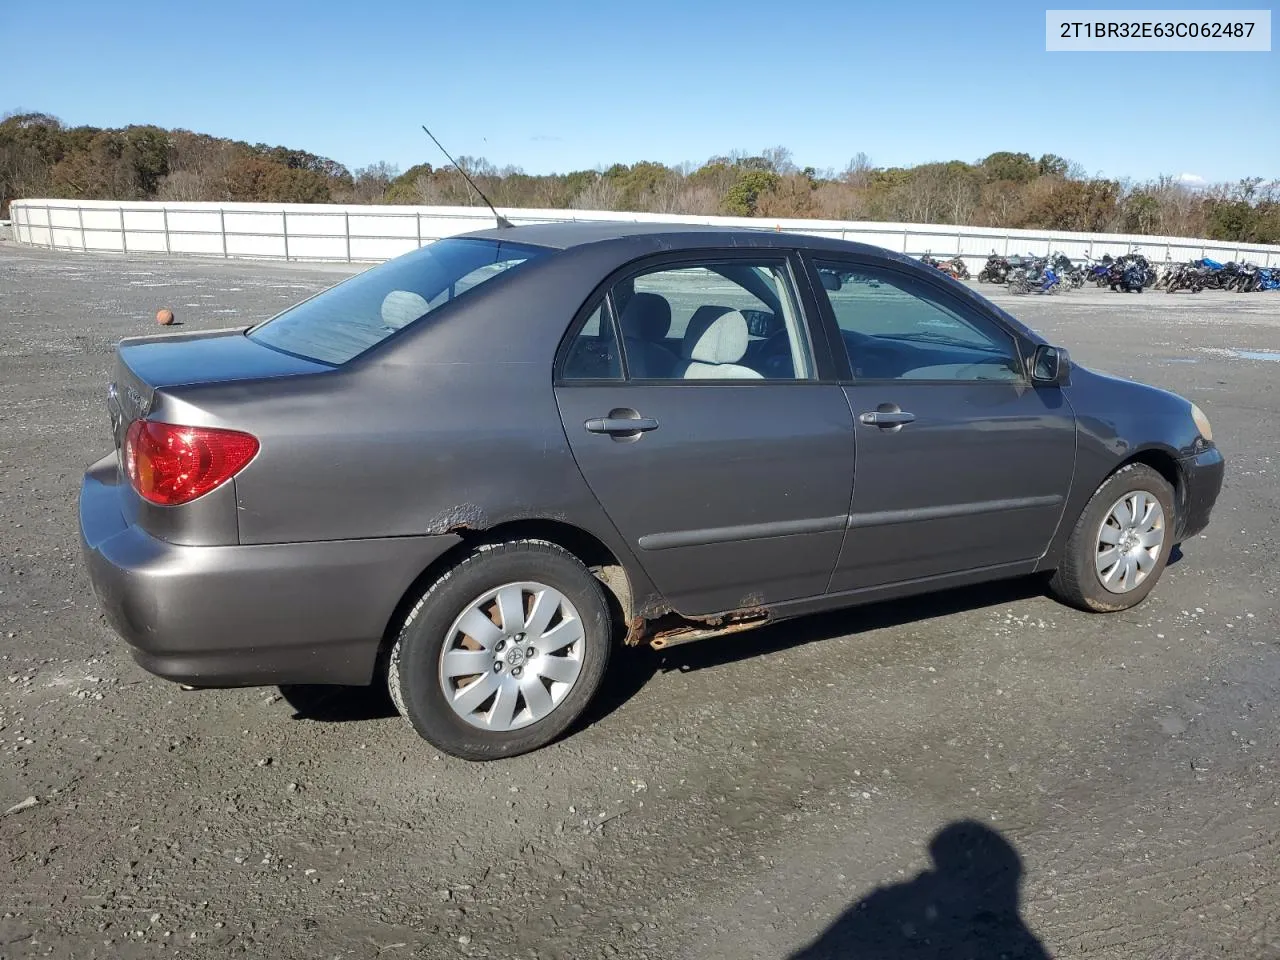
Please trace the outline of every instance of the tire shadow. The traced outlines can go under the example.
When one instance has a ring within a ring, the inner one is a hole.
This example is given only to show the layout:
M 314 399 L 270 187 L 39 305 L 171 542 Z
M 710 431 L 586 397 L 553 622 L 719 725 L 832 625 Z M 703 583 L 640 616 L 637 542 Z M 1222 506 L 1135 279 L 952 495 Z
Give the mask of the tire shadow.
M 1004 605 L 1044 595 L 1044 578 L 1035 576 L 1001 581 L 811 615 L 752 630 L 656 651 L 646 646 L 616 648 L 602 687 L 582 716 L 565 735 L 570 736 L 605 719 L 632 699 L 659 672 L 704 670 L 837 637 L 849 636 L 988 607 Z M 283 685 L 278 688 L 283 699 L 294 709 L 293 720 L 327 723 L 341 723 L 387 719 L 398 715 L 383 683 L 377 682 L 369 686 Z
M 309 685 L 282 685 L 278 687 L 280 695 L 295 711 L 291 719 L 297 720 L 336 723 L 394 718 L 398 713 L 383 683 L 375 683 L 368 686 Z
M 781 623 L 656 651 L 646 646 L 616 650 L 600 691 L 569 735 L 604 719 L 631 699 L 659 672 L 705 670 L 835 637 L 848 636 L 992 606 L 1003 605 L 1045 595 L 1043 577 L 1032 576 L 1012 580 L 1000 581 L 796 618 Z

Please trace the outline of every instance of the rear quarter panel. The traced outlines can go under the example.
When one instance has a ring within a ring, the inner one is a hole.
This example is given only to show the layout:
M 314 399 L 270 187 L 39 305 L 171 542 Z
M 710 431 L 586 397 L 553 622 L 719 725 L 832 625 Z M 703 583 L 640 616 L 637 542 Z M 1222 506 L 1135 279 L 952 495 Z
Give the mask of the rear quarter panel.
M 585 530 L 606 544 L 627 568 L 638 597 L 651 589 L 582 477 L 567 442 L 552 388 L 552 368 L 557 346 L 573 316 L 602 274 L 550 256 L 551 271 L 534 262 L 519 283 L 496 279 L 345 366 L 314 374 L 174 389 L 172 404 L 187 406 L 188 421 L 247 430 L 260 439 L 260 454 L 234 479 L 240 543 L 258 544 L 416 536 L 482 530 L 518 520 L 554 520 Z

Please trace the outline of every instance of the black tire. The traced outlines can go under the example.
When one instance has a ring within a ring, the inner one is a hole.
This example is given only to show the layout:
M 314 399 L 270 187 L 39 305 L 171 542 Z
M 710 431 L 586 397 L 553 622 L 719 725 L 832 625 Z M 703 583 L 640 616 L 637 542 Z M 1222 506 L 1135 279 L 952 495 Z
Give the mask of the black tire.
M 466 760 L 482 761 L 514 756 L 540 748 L 562 736 L 581 715 L 598 690 L 605 675 L 613 644 L 613 625 L 604 587 L 573 554 L 550 542 L 529 539 L 481 546 L 446 571 L 424 592 L 407 617 L 389 653 L 387 675 L 388 689 L 399 712 L 408 719 L 418 734 L 444 752 Z M 582 623 L 585 637 L 581 669 L 569 692 L 543 719 L 514 730 L 497 733 L 469 724 L 450 707 L 439 679 L 440 658 L 453 621 L 478 597 L 504 584 L 528 581 L 540 583 L 556 589 L 575 606 Z
M 1159 580 L 1174 545 L 1176 523 L 1173 489 L 1162 475 L 1147 465 L 1135 463 L 1124 466 L 1101 484 L 1081 513 L 1065 546 L 1062 559 L 1050 582 L 1050 591 L 1062 602 L 1089 612 L 1115 612 L 1131 608 L 1144 600 Z M 1133 589 L 1126 593 L 1113 593 L 1103 585 L 1096 569 L 1097 532 L 1114 503 L 1128 492 L 1143 491 L 1155 497 L 1164 511 L 1165 535 L 1154 569 Z

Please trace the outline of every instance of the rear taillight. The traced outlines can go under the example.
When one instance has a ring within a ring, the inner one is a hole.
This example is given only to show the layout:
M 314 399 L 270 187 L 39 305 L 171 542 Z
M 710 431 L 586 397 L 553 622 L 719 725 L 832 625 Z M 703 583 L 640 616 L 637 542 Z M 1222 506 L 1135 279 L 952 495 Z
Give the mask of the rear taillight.
M 194 500 L 230 479 L 250 462 L 259 450 L 259 440 L 246 433 L 214 428 L 185 426 L 139 419 L 130 424 L 123 449 L 125 470 L 133 487 L 144 499 L 160 505 L 173 506 Z

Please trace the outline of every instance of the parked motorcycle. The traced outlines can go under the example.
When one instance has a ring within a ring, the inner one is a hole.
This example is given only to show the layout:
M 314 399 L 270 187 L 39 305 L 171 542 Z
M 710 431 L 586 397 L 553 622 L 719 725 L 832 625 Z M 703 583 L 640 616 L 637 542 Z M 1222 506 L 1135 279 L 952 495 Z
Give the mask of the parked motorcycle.
M 935 268 L 958 280 L 969 280 L 970 276 L 967 266 L 961 256 L 956 256 L 946 261 L 939 261 L 927 253 L 920 258 L 921 263 Z
M 1200 263 L 1193 262 L 1172 265 L 1160 279 L 1159 284 L 1168 293 L 1174 293 L 1185 290 L 1194 293 L 1199 293 L 1205 288 L 1214 271 Z
M 1107 275 L 1107 284 L 1112 291 L 1133 292 L 1140 293 L 1154 282 L 1156 278 L 1155 271 L 1145 257 L 1139 254 L 1127 254 L 1115 260 L 1110 264 Z
M 1067 255 L 1059 251 L 1053 255 L 1050 261 L 1050 265 L 1054 271 L 1062 280 L 1064 284 L 1063 291 L 1082 287 L 1085 279 L 1085 273 L 1083 269 L 1075 264 Z
M 964 259 L 957 255 L 942 265 L 942 268 L 948 272 L 956 279 L 967 281 L 971 276 Z
M 997 255 L 994 250 L 977 276 L 978 282 L 989 282 L 999 284 L 1003 284 L 1007 282 L 1011 267 L 1008 258 Z
M 1063 292 L 1066 287 L 1063 280 L 1045 258 L 1029 258 L 1013 268 L 1008 277 L 1008 287 L 1011 293 L 1024 294 L 1034 291 L 1041 294 L 1054 294 Z
M 1085 280 L 1093 283 L 1099 288 L 1107 286 L 1109 272 L 1113 259 L 1109 254 L 1105 254 L 1100 260 L 1096 260 L 1090 256 L 1087 260 L 1084 268 Z

